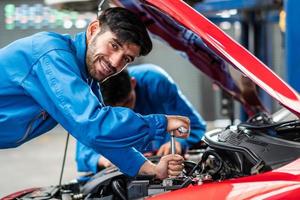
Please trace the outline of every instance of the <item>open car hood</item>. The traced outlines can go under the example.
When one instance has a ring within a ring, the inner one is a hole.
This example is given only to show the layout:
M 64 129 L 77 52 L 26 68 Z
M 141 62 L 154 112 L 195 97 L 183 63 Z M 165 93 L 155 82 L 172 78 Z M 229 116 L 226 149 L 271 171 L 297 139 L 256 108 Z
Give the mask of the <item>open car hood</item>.
M 298 94 L 286 83 L 277 75 L 258 59 L 219 28 L 184 2 L 180 0 L 148 0 L 140 1 L 118 0 L 119 4 L 129 9 L 138 14 L 147 26 L 150 32 L 158 36 L 167 42 L 175 49 L 185 53 L 189 60 L 199 69 L 213 80 L 217 84 L 236 99 L 240 101 L 249 115 L 265 110 L 256 94 L 255 84 L 259 86 L 288 109 L 299 117 L 300 115 L 300 99 Z

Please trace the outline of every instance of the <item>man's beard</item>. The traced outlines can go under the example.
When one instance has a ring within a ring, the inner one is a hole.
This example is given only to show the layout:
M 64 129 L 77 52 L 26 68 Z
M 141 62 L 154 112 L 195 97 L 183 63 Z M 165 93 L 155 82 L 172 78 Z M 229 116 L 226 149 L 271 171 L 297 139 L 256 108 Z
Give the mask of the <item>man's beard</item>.
M 96 55 L 96 41 L 94 40 L 92 40 L 87 50 L 86 60 L 87 66 L 88 76 L 96 80 L 97 81 L 101 82 L 105 80 L 109 77 L 113 75 L 117 72 L 115 67 L 111 66 L 111 65 L 108 60 L 106 60 L 104 56 L 98 55 Z M 106 66 L 108 66 L 112 72 L 110 74 L 106 74 L 104 70 L 103 72 L 103 64 Z M 102 77 L 99 77 L 99 72 L 97 72 L 97 70 L 96 63 L 98 62 L 100 66 L 100 76 Z
M 95 45 L 95 40 L 92 40 L 87 49 L 86 58 L 86 62 L 87 66 L 88 76 L 98 81 L 102 81 L 100 80 L 98 80 L 96 76 L 96 70 L 94 64 L 94 59 L 93 61 L 94 54 L 96 50 Z

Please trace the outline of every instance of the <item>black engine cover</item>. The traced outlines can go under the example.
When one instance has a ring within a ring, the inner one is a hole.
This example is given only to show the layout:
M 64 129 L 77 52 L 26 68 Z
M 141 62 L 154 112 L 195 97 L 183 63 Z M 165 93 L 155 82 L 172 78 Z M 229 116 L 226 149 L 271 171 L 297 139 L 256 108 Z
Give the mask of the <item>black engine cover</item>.
M 210 147 L 220 152 L 225 151 L 230 155 L 234 156 L 234 153 L 238 154 L 242 154 L 253 166 L 258 164 L 263 163 L 265 169 L 275 169 L 300 157 L 300 143 L 292 138 L 287 139 L 283 139 L 284 137 L 281 132 L 272 130 L 264 129 L 261 130 L 257 129 L 253 130 L 249 129 L 240 129 L 236 126 L 231 126 L 223 130 L 219 129 L 206 133 L 204 140 Z M 295 137 L 299 137 L 299 132 L 295 129 L 294 133 Z M 275 136 L 270 136 L 270 132 Z M 291 135 L 289 132 L 289 136 Z

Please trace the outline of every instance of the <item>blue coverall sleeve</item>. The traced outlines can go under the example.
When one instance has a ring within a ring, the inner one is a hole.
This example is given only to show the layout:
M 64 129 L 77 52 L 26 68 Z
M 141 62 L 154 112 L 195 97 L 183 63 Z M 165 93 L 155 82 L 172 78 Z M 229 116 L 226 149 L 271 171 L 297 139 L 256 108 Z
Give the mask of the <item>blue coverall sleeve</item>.
M 76 156 L 77 170 L 80 172 L 90 172 L 97 173 L 99 168 L 98 167 L 98 162 L 100 158 L 103 155 L 101 155 L 93 150 L 93 149 L 88 147 L 84 145 L 79 142 L 77 142 L 76 151 Z M 113 157 L 115 154 L 120 156 L 120 151 L 124 151 L 128 152 L 126 154 L 122 154 L 122 159 L 118 160 L 114 164 L 118 166 L 121 165 L 124 161 L 128 162 L 135 163 L 134 169 L 133 171 L 138 171 L 140 166 L 144 163 L 146 159 L 145 160 L 141 159 L 135 159 L 135 154 L 141 154 L 134 148 L 127 149 L 129 148 L 119 149 L 112 148 L 107 151 L 106 156 L 109 156 L 111 153 Z M 123 171 L 131 171 L 133 170 L 131 169 L 123 169 Z
M 169 75 L 163 71 L 156 74 L 154 80 L 149 79 L 149 84 L 149 89 L 155 98 L 153 101 L 159 100 L 159 103 L 163 105 L 164 109 L 164 113 L 166 113 L 169 115 L 180 115 L 188 117 L 190 121 L 191 130 L 190 135 L 187 139 L 176 138 L 177 141 L 181 143 L 182 148 L 185 150 L 190 147 L 199 142 L 203 136 L 206 130 L 206 123 L 200 115 L 195 109 L 192 105 L 182 93 L 181 91 Z
M 34 65 L 29 75 L 23 80 L 21 85 L 29 95 L 59 123 L 80 142 L 103 155 L 113 163 L 120 168 L 121 171 L 131 176 L 137 175 L 139 169 L 146 159 L 143 155 L 138 152 L 132 147 L 137 143 L 145 144 L 156 137 L 160 137 L 165 134 L 167 122 L 165 115 L 151 115 L 143 116 L 135 113 L 130 109 L 118 107 L 103 107 L 86 82 L 81 78 L 79 69 L 78 69 L 76 60 L 71 52 L 63 50 L 56 50 L 49 52 L 41 57 Z M 123 160 L 128 157 L 131 156 L 131 162 Z
M 88 147 L 84 145 L 79 142 L 77 142 L 76 147 L 76 156 L 77 170 L 80 172 L 90 172 L 97 173 L 98 171 L 98 160 L 99 160 L 101 156 L 91 148 Z

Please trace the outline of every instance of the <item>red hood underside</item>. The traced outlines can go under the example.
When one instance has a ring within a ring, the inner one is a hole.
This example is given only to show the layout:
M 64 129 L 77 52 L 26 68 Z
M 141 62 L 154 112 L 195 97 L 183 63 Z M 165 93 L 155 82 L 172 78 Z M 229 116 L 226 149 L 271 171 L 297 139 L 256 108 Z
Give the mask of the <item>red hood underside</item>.
M 179 0 L 154 0 L 138 1 L 118 0 L 123 6 L 137 13 L 148 27 L 151 32 L 169 43 L 175 49 L 185 52 L 189 60 L 199 69 L 226 91 L 242 103 L 248 114 L 252 115 L 259 111 L 265 110 L 257 97 L 254 83 L 259 86 L 280 103 L 296 115 L 300 117 L 300 99 L 298 94 L 286 83 L 263 63 L 219 28 L 184 2 Z M 239 81 L 233 78 L 230 66 L 233 66 L 240 74 Z

